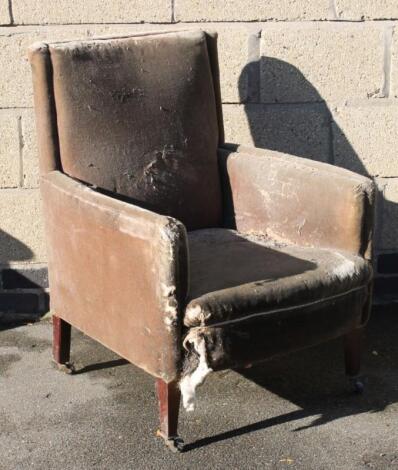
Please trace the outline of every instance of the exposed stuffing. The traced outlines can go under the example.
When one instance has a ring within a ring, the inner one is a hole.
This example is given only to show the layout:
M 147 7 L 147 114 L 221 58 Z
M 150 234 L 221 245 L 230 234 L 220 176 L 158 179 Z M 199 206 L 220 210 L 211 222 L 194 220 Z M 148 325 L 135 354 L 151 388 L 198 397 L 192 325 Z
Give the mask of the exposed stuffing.
M 346 278 L 352 277 L 358 274 L 358 270 L 356 264 L 351 260 L 345 257 L 341 254 L 336 252 L 335 254 L 340 258 L 344 260 L 343 262 L 338 264 L 332 271 L 332 275 L 335 276 L 341 280 L 348 279 Z
M 286 240 L 279 237 L 275 234 L 268 228 L 265 231 L 261 232 L 253 230 L 242 232 L 242 235 L 252 242 L 260 244 L 264 246 L 269 247 L 275 248 L 287 246 Z
M 144 167 L 142 176 L 140 179 L 148 184 L 153 185 L 153 189 L 159 190 L 159 185 L 170 184 L 171 181 L 167 181 L 172 173 L 178 169 L 180 152 L 176 150 L 173 145 L 165 145 L 162 149 L 154 152 L 154 158 Z
M 304 217 L 299 223 L 297 227 L 297 231 L 300 236 L 301 236 L 302 232 L 302 230 L 306 222 L 306 220 Z
M 167 221 L 160 231 L 160 243 L 158 248 L 160 260 L 159 265 L 159 278 L 163 280 L 160 286 L 159 296 L 162 298 L 163 310 L 165 314 L 164 323 L 169 331 L 174 328 L 178 320 L 178 307 L 179 307 L 177 294 L 175 274 L 172 268 L 178 256 L 177 252 L 178 248 L 178 241 L 181 234 L 181 229 L 174 219 L 167 217 Z
M 165 318 L 164 322 L 169 329 L 177 320 L 178 314 L 178 303 L 175 296 L 176 288 L 174 285 L 168 286 L 164 284 L 161 284 L 162 295 L 165 299 L 165 307 L 164 305 Z
M 176 286 L 173 285 L 169 286 L 165 285 L 166 284 L 161 284 L 162 294 L 167 297 L 174 295 L 176 291 Z
M 354 187 L 354 193 L 358 195 L 360 195 L 367 194 L 367 195 L 371 194 L 374 190 L 373 184 L 368 181 L 369 180 L 364 180 L 366 181 L 362 181 Z
M 169 261 L 174 262 L 175 257 L 175 253 L 174 246 L 178 238 L 178 233 L 175 226 L 174 221 L 170 218 L 165 225 L 161 231 L 161 241 L 166 245 L 166 249 L 168 252 L 168 257 Z
M 200 335 L 200 330 L 192 329 L 185 338 L 184 343 L 184 347 L 189 351 L 189 355 L 193 354 L 198 356 L 198 360 L 194 367 L 186 371 L 183 377 L 180 381 L 180 386 L 184 408 L 188 411 L 194 411 L 194 404 L 196 387 L 202 384 L 207 376 L 212 370 L 207 364 L 206 353 L 206 346 L 204 337 Z M 192 345 L 190 349 L 186 348 L 188 343 Z
M 200 305 L 192 305 L 194 306 L 189 306 L 186 308 L 185 315 L 185 321 L 189 324 L 196 325 L 199 318 L 200 324 L 205 324 L 206 320 L 210 317 L 210 313 L 208 313 L 204 312 Z

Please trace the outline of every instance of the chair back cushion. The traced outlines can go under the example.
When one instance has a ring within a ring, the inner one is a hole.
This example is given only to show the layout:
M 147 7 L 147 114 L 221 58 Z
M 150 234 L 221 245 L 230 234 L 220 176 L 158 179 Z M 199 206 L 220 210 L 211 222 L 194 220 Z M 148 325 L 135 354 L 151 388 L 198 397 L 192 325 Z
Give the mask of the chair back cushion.
M 188 230 L 221 225 L 221 193 L 217 162 L 218 130 L 215 93 L 205 34 L 201 31 L 178 32 L 50 44 L 50 48 L 61 165 L 66 174 L 85 182 L 128 198 L 138 205 L 181 220 Z

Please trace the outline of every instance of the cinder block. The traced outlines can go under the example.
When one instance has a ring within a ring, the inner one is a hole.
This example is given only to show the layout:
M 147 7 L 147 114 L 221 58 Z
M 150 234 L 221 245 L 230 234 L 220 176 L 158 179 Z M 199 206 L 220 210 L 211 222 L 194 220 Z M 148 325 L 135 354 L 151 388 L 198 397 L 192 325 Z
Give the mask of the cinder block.
M 68 26 L 60 28 L 48 27 L 43 27 L 29 28 L 23 27 L 7 28 L 0 28 L 0 65 L 2 72 L 0 83 L 0 107 L 33 107 L 31 72 L 27 58 L 27 48 L 33 43 L 37 41 L 53 41 L 73 39 L 84 39 L 89 37 L 93 37 L 111 35 L 117 35 L 151 29 L 159 29 L 159 26 L 151 25 L 133 25 L 129 26 L 121 25 L 107 25 L 105 26 L 92 26 L 88 27 L 78 26 Z
M 289 105 L 270 105 L 251 104 L 247 105 L 223 105 L 225 123 L 226 141 L 259 147 L 325 162 L 330 161 L 330 138 L 329 119 L 324 105 L 305 105 L 301 106 Z
M 278 20 L 288 20 L 292 21 L 303 20 L 324 20 L 332 17 L 329 0 L 231 0 L 227 1 L 215 0 L 175 0 L 175 16 L 177 21 L 255 21 Z
M 33 313 L 38 312 L 39 308 L 39 298 L 37 294 L 31 293 L 6 293 L 0 292 L 0 326 L 3 322 L 3 317 L 4 312 L 7 316 L 11 313 Z M 21 318 L 20 322 L 26 319 L 25 318 Z M 18 321 L 18 317 L 14 320 Z
M 256 140 L 251 131 L 252 125 L 251 126 L 252 117 L 254 114 L 254 110 L 250 109 L 248 105 L 224 104 L 223 107 L 223 113 L 225 133 L 225 138 L 226 142 L 236 143 L 253 146 Z
M 217 25 L 216 29 L 218 33 L 218 42 L 221 88 L 221 95 L 224 102 L 238 103 L 247 100 L 247 75 L 244 70 L 248 60 L 248 41 L 249 35 L 253 33 L 247 28 L 226 27 Z
M 261 94 L 262 102 L 302 102 L 326 100 L 332 102 L 342 102 L 350 98 L 382 97 L 383 73 L 384 33 L 381 28 L 364 25 L 357 25 L 326 24 L 317 26 L 309 25 L 290 26 L 271 25 L 263 29 L 261 45 Z
M 158 30 L 160 25 L 100 25 L 89 27 L 64 27 L 60 28 L 48 27 L 39 27 L 32 30 L 16 27 L 10 35 L 8 27 L 0 31 L 0 63 L 3 67 L 3 75 L 0 81 L 0 107 L 29 107 L 33 106 L 31 76 L 30 68 L 27 59 L 27 48 L 36 41 L 53 41 L 69 39 L 84 39 L 88 37 L 127 34 L 133 34 L 141 31 Z M 241 76 L 247 62 L 248 52 L 248 36 L 253 33 L 253 28 L 237 26 L 229 29 L 223 25 L 217 25 L 209 29 L 217 29 L 219 36 L 219 54 L 222 94 L 224 101 L 231 102 L 238 102 L 246 98 L 247 90 L 247 82 L 244 74 Z M 179 25 L 171 25 L 161 29 L 188 29 Z M 190 24 L 190 28 L 197 28 Z
M 149 22 L 171 22 L 171 1 L 167 0 L 114 0 L 110 1 L 102 0 L 82 0 L 78 1 L 68 0 L 13 0 L 13 13 L 15 24 L 68 24 L 91 23 L 127 23 L 148 21 Z
M 9 1 L 7 0 L 0 0 L 0 25 L 7 25 L 11 23 L 11 20 L 9 12 Z
M 39 262 L 46 262 L 45 246 L 42 225 L 41 204 L 38 190 L 18 189 L 5 189 L 1 191 L 0 204 L 0 264 Z
M 18 116 L 15 112 L 1 109 L 0 114 L 0 188 L 18 187 L 20 182 L 20 146 Z
M 337 18 L 345 20 L 360 20 L 383 19 L 398 19 L 398 3 L 394 0 L 335 0 Z
M 4 290 L 27 289 L 44 289 L 49 287 L 47 267 L 36 263 L 32 266 L 20 268 L 16 267 L 12 269 L 3 269 L 1 273 L 2 281 L 2 287 Z
M 392 56 L 391 61 L 391 97 L 398 97 L 398 32 L 396 29 L 392 38 L 391 53 Z
M 334 118 L 333 126 L 333 141 L 335 164 L 365 175 L 390 177 L 398 175 L 397 141 L 398 129 L 398 105 L 385 105 L 379 103 L 372 105 L 366 105 L 357 107 L 351 106 L 338 108 L 333 114 Z
M 374 302 L 377 306 L 377 303 L 386 304 L 388 303 L 392 305 L 396 302 L 397 298 L 398 286 L 398 276 L 379 276 L 375 278 L 374 287 L 374 292 L 373 296 L 375 300 Z
M 23 186 L 27 188 L 37 188 L 39 184 L 39 171 L 38 152 L 36 130 L 34 114 L 33 108 L 22 112 L 21 122 L 22 140 L 23 144 L 22 149 L 22 176 Z
M 377 258 L 377 272 L 381 274 L 398 274 L 398 253 L 397 252 L 393 253 L 386 253 L 380 254 Z
M 32 82 L 30 69 L 27 57 L 27 48 L 36 41 L 44 40 L 61 40 L 69 37 L 74 38 L 83 38 L 87 36 L 86 30 L 82 29 L 78 31 L 70 28 L 65 28 L 61 30 L 48 29 L 24 30 L 21 28 L 14 28 L 10 32 L 7 27 L 8 33 L 4 30 L 0 31 L 0 65 L 2 72 L 2 76 L 0 82 L 0 107 L 28 107 L 33 106 L 32 91 Z
M 378 214 L 378 219 L 380 224 L 377 245 L 377 250 L 398 250 L 398 178 L 378 178 L 377 181 L 378 186 L 381 192 L 381 197 L 379 197 Z

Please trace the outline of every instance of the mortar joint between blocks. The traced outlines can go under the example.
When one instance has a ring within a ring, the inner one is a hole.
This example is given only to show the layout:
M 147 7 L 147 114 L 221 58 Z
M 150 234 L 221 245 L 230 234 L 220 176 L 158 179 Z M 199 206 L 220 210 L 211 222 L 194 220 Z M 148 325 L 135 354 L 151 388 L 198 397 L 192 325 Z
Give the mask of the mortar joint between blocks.
M 19 150 L 19 187 L 23 187 L 24 185 L 23 170 L 23 155 L 24 141 L 22 125 L 22 115 L 18 116 L 18 128 Z
M 381 94 L 382 98 L 389 98 L 391 93 L 391 72 L 392 66 L 391 68 L 392 56 L 392 40 L 394 32 L 394 27 L 390 26 L 385 29 L 384 34 L 384 52 L 383 75 L 383 82 Z
M 175 23 L 176 22 L 175 19 L 175 0 L 170 0 L 171 2 L 171 23 Z
M 338 20 L 340 19 L 338 14 L 337 9 L 336 0 L 330 0 L 330 4 L 329 8 L 334 20 Z
M 10 20 L 10 25 L 14 25 L 14 18 L 12 4 L 12 0 L 8 0 L 8 9 Z

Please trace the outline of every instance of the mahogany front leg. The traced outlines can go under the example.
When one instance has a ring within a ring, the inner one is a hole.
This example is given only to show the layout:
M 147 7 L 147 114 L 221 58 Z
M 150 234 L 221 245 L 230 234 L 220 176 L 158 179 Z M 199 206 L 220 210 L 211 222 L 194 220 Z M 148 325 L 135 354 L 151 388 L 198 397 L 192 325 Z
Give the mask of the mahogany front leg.
M 363 337 L 363 332 L 362 328 L 352 330 L 352 331 L 345 335 L 344 340 L 345 362 L 345 366 L 346 374 L 349 378 L 353 385 L 356 392 L 361 393 L 363 392 L 364 386 L 362 382 L 359 377 L 361 362 L 362 343 Z
M 169 383 L 164 382 L 162 379 L 156 379 L 156 386 L 159 403 L 160 429 L 157 434 L 165 440 L 166 445 L 168 445 L 172 451 L 181 451 L 183 448 L 183 441 L 178 436 L 177 432 L 180 401 L 181 393 L 176 381 Z
M 70 356 L 71 334 L 71 325 L 65 321 L 53 314 L 52 320 L 53 324 L 53 358 L 59 369 L 69 373 L 73 373 L 73 367 L 70 363 Z

